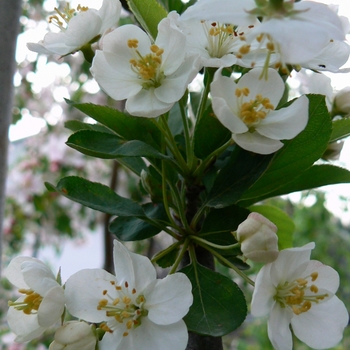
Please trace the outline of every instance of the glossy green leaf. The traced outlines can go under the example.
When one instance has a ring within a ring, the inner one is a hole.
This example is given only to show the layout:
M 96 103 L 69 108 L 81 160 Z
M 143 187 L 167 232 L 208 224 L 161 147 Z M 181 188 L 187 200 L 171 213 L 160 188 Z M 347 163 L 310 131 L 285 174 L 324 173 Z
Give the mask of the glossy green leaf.
M 260 179 L 242 196 L 240 204 L 247 205 L 255 203 L 264 198 L 272 197 L 271 193 L 276 191 L 280 187 L 284 186 L 294 179 L 311 166 L 316 161 L 321 158 L 328 145 L 329 140 L 331 135 L 332 125 L 325 102 L 324 96 L 318 95 L 308 95 L 309 101 L 309 121 L 307 126 L 301 133 L 291 140 L 284 141 L 284 146 L 276 154 L 270 166 Z
M 127 140 L 140 140 L 160 150 L 161 138 L 161 133 L 153 121 L 148 118 L 135 117 L 127 115 L 115 109 L 105 106 L 96 105 L 88 103 L 82 104 L 72 102 L 67 100 L 68 103 L 79 110 L 118 134 L 121 137 Z
M 292 181 L 270 193 L 268 197 L 277 196 L 294 192 L 299 191 L 311 189 L 327 185 L 345 183 L 350 183 L 350 171 L 346 169 L 335 166 L 328 164 L 321 164 L 312 166 Z
M 189 330 L 199 334 L 219 337 L 227 334 L 238 328 L 245 319 L 247 312 L 247 307 L 244 295 L 237 285 L 230 279 L 218 273 L 198 264 L 192 264 L 182 269 L 181 272 L 185 273 L 191 281 L 194 300 L 189 312 L 185 317 L 184 320 Z
M 210 105 L 197 124 L 195 129 L 194 136 L 194 153 L 198 158 L 203 159 L 208 156 L 218 148 L 227 142 L 231 137 L 231 132 L 221 124 L 219 120 L 215 116 Z
M 288 248 L 293 247 L 293 234 L 295 229 L 295 225 L 292 219 L 283 211 L 277 207 L 268 205 L 255 205 L 248 208 L 253 212 L 257 212 L 261 214 L 267 218 L 277 226 L 278 228 L 277 234 L 278 238 L 278 245 L 280 250 Z
M 79 151 L 84 154 L 100 158 L 112 159 L 122 157 L 141 157 L 164 158 L 169 158 L 164 155 L 151 146 L 139 140 L 125 141 L 118 136 L 113 134 L 105 133 L 89 130 L 81 130 L 70 136 L 67 142 L 67 145 Z
M 128 5 L 130 9 L 133 13 L 138 22 L 140 23 L 144 30 L 145 30 L 151 35 L 154 40 L 156 39 L 158 31 L 157 26 L 160 21 L 167 16 L 167 11 L 155 0 L 127 0 Z
M 350 118 L 341 118 L 343 119 L 336 120 L 332 122 L 333 127 L 332 132 L 330 139 L 330 143 L 344 138 L 350 136 Z
M 68 198 L 83 205 L 108 214 L 120 216 L 131 216 L 144 217 L 145 215 L 142 207 L 132 200 L 122 197 L 117 194 L 107 186 L 78 177 L 74 176 L 70 176 L 64 178 L 59 181 L 56 187 L 49 183 L 45 183 L 48 190 L 59 193 Z
M 240 199 L 244 192 L 248 190 L 259 178 L 262 175 L 269 165 L 273 155 L 261 155 L 246 151 L 236 146 L 226 165 L 220 171 L 208 195 L 206 205 L 210 207 L 222 208 L 236 203 Z
M 154 236 L 162 230 L 160 228 L 151 224 L 150 223 L 136 217 L 125 217 L 119 216 L 110 223 L 109 229 L 111 233 L 117 236 L 119 240 L 126 241 L 134 241 L 146 239 Z M 142 206 L 142 207 L 147 217 L 159 221 L 167 221 L 167 216 L 163 206 L 160 204 L 148 203 Z
M 70 130 L 74 132 L 76 132 L 82 130 L 90 130 L 102 132 L 107 133 L 112 133 L 114 132 L 100 124 L 95 124 L 85 123 L 78 120 L 69 120 L 64 123 L 65 127 Z

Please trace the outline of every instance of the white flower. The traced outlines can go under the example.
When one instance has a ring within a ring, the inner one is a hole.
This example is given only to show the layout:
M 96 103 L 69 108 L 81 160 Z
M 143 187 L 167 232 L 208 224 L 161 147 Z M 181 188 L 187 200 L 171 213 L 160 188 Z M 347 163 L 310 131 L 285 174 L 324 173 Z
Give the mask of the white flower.
M 186 37 L 177 27 L 170 16 L 162 20 L 158 26 L 158 35 L 154 44 L 146 33 L 135 25 L 125 25 L 118 28 L 104 37 L 103 42 L 103 51 L 96 51 L 91 71 L 94 77 L 101 87 L 108 95 L 117 100 L 127 99 L 126 108 L 130 115 L 148 117 L 156 117 L 170 110 L 174 103 L 182 97 L 188 85 L 199 71 L 197 59 L 192 56 L 187 57 L 185 49 L 186 45 Z
M 248 215 L 247 219 L 238 226 L 236 233 L 236 238 L 241 244 L 241 250 L 244 256 L 249 259 L 256 262 L 267 263 L 274 261 L 277 257 L 279 252 L 278 247 L 277 226 L 261 214 L 253 212 Z
M 106 31 L 117 25 L 120 16 L 121 8 L 121 4 L 119 0 L 104 0 L 102 6 L 99 10 L 83 7 L 79 5 L 76 12 L 74 9 L 70 9 L 69 3 L 62 12 L 57 9 L 55 9 L 58 14 L 50 17 L 50 22 L 58 26 L 61 31 L 56 33 L 52 32 L 47 33 L 42 41 L 38 43 L 28 43 L 27 45 L 30 50 L 44 54 L 57 54 L 63 56 L 77 51 L 87 44 L 97 41 Z
M 284 92 L 284 83 L 282 79 L 276 71 L 272 69 L 267 69 L 268 80 L 260 78 L 263 72 L 263 68 L 255 68 L 250 71 L 241 78 L 237 84 L 230 78 L 221 75 L 221 68 L 216 72 L 211 86 L 212 104 L 214 112 L 222 124 L 231 131 L 233 140 L 241 147 L 249 151 L 262 154 L 269 154 L 274 152 L 281 148 L 284 144 L 279 140 L 292 139 L 304 129 L 307 124 L 308 118 L 308 100 L 305 96 L 301 96 L 288 107 L 277 110 L 275 110 Z
M 280 251 L 278 258 L 273 263 L 267 264 L 258 273 L 252 300 L 251 311 L 254 316 L 261 316 L 269 314 L 268 327 L 268 335 L 273 345 L 276 350 L 292 350 L 292 334 L 290 328 L 291 324 L 295 336 L 312 348 L 319 349 L 326 349 L 334 346 L 341 340 L 343 331 L 348 324 L 349 316 L 345 306 L 335 295 L 339 285 L 339 275 L 334 269 L 310 258 L 311 251 L 314 247 L 315 243 L 310 243 L 300 248 L 293 248 Z
M 10 282 L 18 288 L 22 296 L 14 302 L 9 302 L 9 308 L 7 316 L 7 320 L 10 328 L 17 336 L 16 341 L 23 342 L 31 340 L 37 337 L 41 334 L 49 327 L 59 320 L 64 310 L 64 306 L 65 302 L 63 289 L 56 280 L 54 275 L 46 265 L 38 259 L 20 256 L 13 259 L 10 263 L 5 273 Z
M 161 350 L 165 347 L 170 350 L 182 350 L 186 348 L 188 337 L 186 325 L 182 319 L 187 313 L 192 303 L 191 284 L 187 276 L 181 273 L 172 274 L 161 280 L 156 279 L 156 271 L 148 258 L 129 252 L 121 243 L 114 241 L 114 264 L 116 276 L 101 269 L 88 269 L 79 271 L 68 279 L 65 291 L 67 302 L 67 308 L 72 315 L 90 322 L 98 323 L 102 322 L 101 328 L 106 331 L 99 346 L 100 350 L 125 350 L 144 349 Z
M 333 104 L 333 109 L 335 114 L 346 115 L 347 117 L 350 113 L 350 87 L 348 86 L 335 93 Z
M 66 323 L 57 330 L 54 336 L 54 341 L 50 345 L 49 350 L 95 350 L 97 340 L 93 330 L 93 326 L 88 324 L 84 322 L 75 321 L 71 321 Z
M 271 61 L 271 55 L 278 55 L 279 61 L 278 66 L 286 67 L 286 63 L 298 65 L 306 63 L 320 55 L 331 41 L 344 41 L 345 37 L 343 23 L 339 16 L 327 6 L 316 2 L 306 1 L 297 2 L 291 1 L 286 1 L 277 9 L 268 1 L 259 1 L 258 7 L 252 0 L 202 0 L 187 9 L 182 17 L 186 19 L 194 19 L 216 21 L 223 23 L 232 23 L 236 25 L 253 25 L 258 17 L 262 20 L 260 25 L 254 27 L 247 39 L 248 43 L 260 43 L 260 48 L 267 48 L 265 66 L 275 64 L 275 57 Z M 345 51 L 345 46 L 337 49 L 342 51 L 342 58 Z M 260 64 L 259 59 L 252 67 Z

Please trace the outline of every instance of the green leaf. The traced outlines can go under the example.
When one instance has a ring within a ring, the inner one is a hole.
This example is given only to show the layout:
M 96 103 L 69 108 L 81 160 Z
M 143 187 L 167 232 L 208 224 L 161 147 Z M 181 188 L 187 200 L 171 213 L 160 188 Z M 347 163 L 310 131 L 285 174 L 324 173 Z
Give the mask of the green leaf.
M 221 124 L 219 120 L 215 116 L 210 105 L 210 107 L 205 112 L 202 117 L 197 124 L 195 129 L 194 136 L 194 153 L 198 158 L 203 159 L 208 156 L 218 148 L 227 142 L 231 137 L 231 132 Z
M 168 157 L 159 152 L 151 146 L 139 140 L 125 141 L 116 135 L 89 130 L 81 130 L 70 136 L 66 144 L 84 154 L 100 158 L 110 159 L 122 157 L 146 157 L 159 158 L 163 159 Z
M 185 273 L 191 281 L 194 300 L 189 312 L 185 317 L 184 320 L 189 330 L 199 334 L 218 337 L 228 334 L 239 327 L 245 319 L 247 312 L 247 307 L 244 295 L 237 285 L 230 279 L 218 273 L 198 264 L 192 264 L 182 269 L 181 272 Z
M 350 183 L 350 171 L 346 169 L 335 166 L 328 164 L 321 164 L 312 166 L 292 181 L 270 193 L 268 197 L 272 197 L 299 191 L 311 189 L 327 185 L 343 183 Z
M 68 198 L 83 205 L 108 214 L 122 216 L 134 216 L 143 217 L 145 214 L 141 206 L 129 199 L 122 197 L 117 194 L 107 186 L 99 183 L 91 182 L 82 178 L 73 176 L 63 178 L 59 181 L 56 187 L 49 183 L 45 183 L 48 190 L 54 192 L 58 192 Z
M 150 223 L 136 217 L 125 217 L 119 216 L 110 223 L 109 229 L 111 233 L 117 236 L 120 240 L 125 241 L 134 241 L 146 239 L 154 236 L 162 230 L 160 228 L 151 224 Z M 167 217 L 163 204 L 146 203 L 142 207 L 147 217 L 159 221 L 167 221 Z
M 102 132 L 107 133 L 113 133 L 111 130 L 102 125 L 98 124 L 91 124 L 82 122 L 78 120 L 69 120 L 64 123 L 64 125 L 65 127 L 70 130 L 74 132 L 76 132 L 80 130 L 90 130 Z
M 148 118 L 135 117 L 127 115 L 115 109 L 105 106 L 96 105 L 88 103 L 89 104 L 81 104 L 66 100 L 71 105 L 113 131 L 126 140 L 140 140 L 154 147 L 159 150 L 161 143 L 161 133 L 153 121 Z
M 122 158 L 118 158 L 118 162 L 127 168 L 132 171 L 139 176 L 141 176 L 141 174 L 142 170 L 146 170 L 147 169 L 147 165 L 146 164 L 142 158 L 134 157 L 124 157 Z
M 293 234 L 295 229 L 295 225 L 292 219 L 283 211 L 277 207 L 269 205 L 255 205 L 248 208 L 253 212 L 257 212 L 261 214 L 267 218 L 277 226 L 278 228 L 277 234 L 278 238 L 278 245 L 280 250 L 288 248 L 293 247 Z
M 155 41 L 158 31 L 157 27 L 159 22 L 164 18 L 167 17 L 167 11 L 155 0 L 127 0 L 128 5 L 130 9 L 133 13 L 138 22 L 140 23 L 144 30 L 146 30 L 152 37 Z
M 180 14 L 182 14 L 187 8 L 195 3 L 196 3 L 197 0 L 190 0 L 185 3 L 183 1 L 179 0 L 160 0 L 160 1 L 168 11 L 168 12 L 175 11 Z
M 271 193 L 275 191 L 280 187 L 284 186 L 302 173 L 311 166 L 316 161 L 321 158 L 328 145 L 331 133 L 332 124 L 329 115 L 325 102 L 324 96 L 318 95 L 306 95 L 309 99 L 309 121 L 306 127 L 301 133 L 291 140 L 284 141 L 284 146 L 276 154 L 271 164 L 265 173 L 261 177 L 249 190 L 245 192 L 241 199 L 240 205 L 250 205 L 257 202 L 261 199 L 271 197 Z
M 265 155 L 255 154 L 244 150 L 236 146 L 226 165 L 222 168 L 217 177 L 210 192 L 209 192 L 206 205 L 210 207 L 222 208 L 236 203 L 240 199 L 244 192 L 250 188 L 259 178 L 264 172 L 268 166 L 273 156 L 274 155 Z
M 350 118 L 344 118 L 337 120 L 333 121 L 332 125 L 333 125 L 332 133 L 329 142 L 333 142 L 344 138 L 350 135 Z

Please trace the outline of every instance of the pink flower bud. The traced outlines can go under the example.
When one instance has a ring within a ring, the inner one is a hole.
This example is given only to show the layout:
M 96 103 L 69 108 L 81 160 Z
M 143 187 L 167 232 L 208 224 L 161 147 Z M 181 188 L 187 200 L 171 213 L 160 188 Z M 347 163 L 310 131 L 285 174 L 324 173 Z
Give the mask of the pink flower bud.
M 252 211 L 248 216 L 246 220 L 239 225 L 236 234 L 236 238 L 241 244 L 241 250 L 245 258 L 249 259 L 256 262 L 267 263 L 274 261 L 277 257 L 279 252 L 278 249 L 278 238 L 276 234 L 277 230 L 277 226 L 275 225 L 269 220 L 260 214 Z

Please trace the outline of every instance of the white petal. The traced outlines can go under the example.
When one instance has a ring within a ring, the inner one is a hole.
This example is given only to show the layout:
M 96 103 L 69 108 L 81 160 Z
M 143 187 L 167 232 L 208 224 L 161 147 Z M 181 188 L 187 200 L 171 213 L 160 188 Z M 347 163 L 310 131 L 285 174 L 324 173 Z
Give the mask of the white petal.
M 45 296 L 42 301 L 38 310 L 38 324 L 43 327 L 48 327 L 52 325 L 59 320 L 63 313 L 65 304 L 65 300 L 63 288 L 60 286 L 56 286 L 50 290 Z
M 154 87 L 147 90 L 143 89 L 136 95 L 129 98 L 126 103 L 126 109 L 131 115 L 150 118 L 154 118 L 169 111 L 174 104 L 174 102 L 170 103 L 162 102 L 156 97 L 154 91 Z
M 172 75 L 168 76 L 162 81 L 162 85 L 154 90 L 155 96 L 161 101 L 167 103 L 173 103 L 179 100 L 183 95 L 188 85 L 193 79 L 197 74 L 199 70 L 198 60 L 192 56 L 190 56 L 184 60 L 179 68 Z
M 102 21 L 102 25 L 99 34 L 102 34 L 107 30 L 117 25 L 120 16 L 121 10 L 121 4 L 119 0 L 118 1 L 114 0 L 104 0 L 102 5 L 98 13 Z
M 39 263 L 36 261 L 24 261 L 21 266 L 23 277 L 28 286 L 34 291 L 44 297 L 49 290 L 59 285 L 54 276 L 51 270 L 44 264 Z
M 250 133 L 250 132 L 239 134 L 232 134 L 232 138 L 238 145 L 244 149 L 255 153 L 262 154 L 270 154 L 280 149 L 284 145 L 280 141 L 271 139 L 261 135 L 257 132 Z
M 30 257 L 23 256 L 19 256 L 13 259 L 12 259 L 5 271 L 5 276 L 12 284 L 18 288 L 28 289 L 30 288 L 26 282 L 25 281 L 23 277 L 21 266 L 23 262 L 27 261 L 34 262 L 44 265 L 46 268 L 46 265 L 41 261 L 37 259 Z
M 324 289 L 330 293 L 334 294 L 338 291 L 340 281 L 338 272 L 329 266 L 325 265 L 320 262 L 315 260 L 311 260 L 307 265 L 307 267 L 303 273 L 303 277 L 309 276 L 313 272 L 317 272 L 318 276 L 314 283 L 320 289 Z
M 27 43 L 27 48 L 32 51 L 41 54 L 50 54 L 54 53 L 50 51 L 44 46 L 43 41 L 41 41 L 37 43 Z M 66 48 L 65 44 L 64 47 Z
M 184 350 L 186 347 L 188 339 L 188 334 L 186 325 L 182 320 L 176 323 L 169 325 L 156 325 L 147 318 L 142 318 L 140 326 L 130 331 L 128 336 L 121 336 L 120 332 L 115 332 L 112 334 L 105 334 L 105 335 L 100 343 L 99 350 L 117 350 L 135 349 L 165 350 Z
M 26 315 L 21 311 L 17 310 L 13 307 L 10 307 L 7 314 L 7 321 L 10 328 L 17 336 L 16 341 L 23 342 L 31 340 L 39 336 L 43 333 L 46 328 L 42 327 L 38 324 L 37 315 L 35 314 Z M 19 302 L 24 300 L 25 296 L 24 296 L 15 301 Z
M 276 111 L 271 111 L 264 120 L 261 121 L 256 128 L 256 129 L 261 135 L 277 140 L 291 139 L 298 135 L 301 131 L 305 129 L 308 121 L 308 109 L 309 101 L 306 96 L 302 96 L 285 108 L 280 109 Z
M 280 283 L 284 283 L 286 281 L 291 281 L 297 277 L 293 278 L 295 275 L 295 271 L 302 265 L 308 263 L 310 259 L 311 251 L 315 246 L 314 242 L 306 244 L 302 247 L 285 249 L 280 251 L 278 258 L 272 263 L 271 270 L 271 278 L 274 285 L 276 286 Z
M 134 25 L 124 25 L 120 27 L 105 35 L 103 39 L 103 51 L 116 54 L 123 55 L 127 56 L 129 59 L 133 57 L 131 54 L 132 50 L 129 49 L 128 44 L 128 40 L 133 39 L 138 40 L 138 45 L 137 49 L 140 53 L 143 56 L 150 53 L 150 49 L 151 43 L 150 39 L 144 31 L 138 27 Z M 113 65 L 113 61 L 109 63 L 114 67 L 116 68 L 120 67 L 118 62 L 114 62 L 114 66 Z
M 342 339 L 344 328 L 348 325 L 349 319 L 349 315 L 343 302 L 339 300 L 336 296 L 334 296 L 326 302 L 318 305 L 313 305 L 309 311 L 293 317 L 291 322 L 294 333 L 298 338 L 309 346 L 316 349 L 327 349 L 336 346 Z
M 222 69 L 220 69 L 214 74 L 214 79 L 211 85 L 212 104 L 214 112 L 221 123 L 233 133 L 242 133 L 248 131 L 248 128 L 245 124 L 237 115 L 238 112 L 237 99 L 235 95 L 235 91 L 237 86 L 233 80 L 227 77 L 222 76 L 221 73 Z
M 292 334 L 289 327 L 290 323 L 293 313 L 289 308 L 282 308 L 276 303 L 269 316 L 268 323 L 268 335 L 271 342 L 275 350 L 292 350 L 293 345 L 292 338 Z
M 131 288 L 135 288 L 139 293 L 145 289 L 147 285 L 156 279 L 156 271 L 150 260 L 146 257 L 139 254 L 132 253 L 121 243 L 114 239 L 114 265 L 116 277 L 119 283 L 123 285 L 126 280 Z
M 179 68 L 183 61 L 186 53 L 184 49 L 186 45 L 186 37 L 179 29 L 174 26 L 169 18 L 165 18 L 159 23 L 158 28 L 158 34 L 155 43 L 157 45 L 161 48 L 164 49 L 164 53 L 162 55 L 162 67 L 165 75 L 169 75 L 175 72 Z
M 65 287 L 65 297 L 68 311 L 74 316 L 89 322 L 98 322 L 107 321 L 106 312 L 102 310 L 97 310 L 98 302 L 105 297 L 102 291 L 107 290 L 112 297 L 116 297 L 116 290 L 111 284 L 111 282 L 117 282 L 115 276 L 101 269 L 84 269 L 86 270 L 81 270 L 71 276 L 67 281 Z
M 65 41 L 64 41 L 67 46 L 72 46 L 78 49 L 87 43 L 95 37 L 100 34 L 101 27 L 102 25 L 102 21 L 97 11 L 93 9 L 88 9 L 90 10 L 80 12 L 70 20 L 66 31 L 64 32 L 65 36 Z
M 71 52 L 76 50 L 76 47 L 72 46 L 67 46 L 65 42 L 65 33 L 63 32 L 53 33 L 55 32 L 50 32 L 45 35 L 44 39 L 37 44 L 33 44 L 28 46 L 31 50 L 41 53 L 48 53 L 61 55 L 65 55 L 71 53 Z
M 247 25 L 254 24 L 256 20 L 255 16 L 251 15 L 246 11 L 248 11 L 256 7 L 254 1 L 250 0 L 201 0 L 194 5 L 189 7 L 184 13 L 181 17 L 185 20 L 193 18 L 194 19 L 216 21 L 237 25 Z
M 269 78 L 265 79 L 264 77 L 260 78 L 263 72 L 263 68 L 256 68 L 251 70 L 247 73 L 242 76 L 237 85 L 238 88 L 248 87 L 250 92 L 248 96 L 242 98 L 244 101 L 248 102 L 252 99 L 255 99 L 256 95 L 260 94 L 264 97 L 269 99 L 271 104 L 276 108 L 284 92 L 285 86 L 283 80 L 277 72 L 277 71 L 271 68 L 268 69 L 267 76 Z
M 122 66 L 117 70 L 113 67 L 110 66 L 106 59 L 106 57 L 104 52 L 97 50 L 90 70 L 93 76 L 102 89 L 111 97 L 116 100 L 121 100 L 126 99 L 138 93 L 142 88 L 137 79 L 130 69 L 130 65 L 124 71 Z M 112 54 L 105 53 L 107 55 L 111 56 Z
M 267 264 L 262 267 L 257 276 L 253 293 L 251 305 L 251 312 L 253 316 L 259 317 L 268 314 L 271 310 L 274 304 L 274 300 L 273 298 L 276 292 L 276 287 L 272 284 L 270 274 L 271 264 Z
M 157 324 L 164 325 L 175 323 L 184 317 L 188 312 L 189 308 L 192 304 L 193 298 L 191 291 L 192 287 L 191 283 L 186 275 L 181 273 L 178 273 L 170 275 L 163 279 L 154 281 L 145 291 L 144 293 L 146 301 L 144 307 L 149 311 L 148 316 L 151 321 Z

